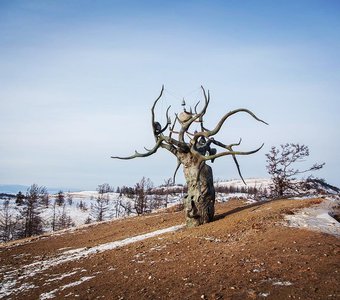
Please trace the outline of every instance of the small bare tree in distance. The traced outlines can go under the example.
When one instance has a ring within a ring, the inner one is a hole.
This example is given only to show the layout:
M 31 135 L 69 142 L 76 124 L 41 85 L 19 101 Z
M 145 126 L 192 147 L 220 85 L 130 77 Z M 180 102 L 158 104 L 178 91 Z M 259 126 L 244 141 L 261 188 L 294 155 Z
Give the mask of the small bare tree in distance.
M 198 111 L 199 102 L 192 108 L 188 112 L 184 107 L 184 111 L 176 115 L 173 123 L 169 116 L 170 105 L 166 111 L 166 115 L 167 123 L 163 127 L 155 118 L 155 107 L 157 103 L 162 96 L 164 91 L 163 85 L 159 96 L 155 101 L 151 109 L 151 123 L 155 140 L 155 144 L 153 148 L 144 153 L 140 153 L 136 151 L 134 155 L 124 157 L 112 156 L 112 158 L 121 159 L 132 159 L 140 157 L 146 157 L 156 153 L 159 148 L 165 149 L 177 157 L 178 164 L 174 175 L 174 179 L 179 166 L 183 165 L 184 176 L 188 187 L 188 192 L 184 199 L 187 226 L 197 226 L 212 221 L 214 216 L 215 192 L 213 184 L 213 175 L 212 168 L 206 163 L 209 161 L 213 162 L 218 158 L 225 156 L 232 156 L 241 177 L 242 178 L 238 162 L 236 158 L 237 155 L 249 155 L 255 153 L 261 149 L 263 145 L 256 149 L 251 151 L 235 151 L 233 148 L 240 145 L 241 139 L 238 143 L 225 144 L 213 138 L 220 130 L 228 118 L 238 113 L 243 112 L 251 116 L 256 120 L 266 124 L 267 123 L 255 116 L 250 110 L 242 108 L 231 111 L 227 113 L 220 119 L 215 127 L 210 130 L 205 127 L 204 119 L 210 100 L 210 94 L 202 87 L 204 102 L 202 108 Z M 200 125 L 200 131 L 190 132 L 190 127 L 195 123 Z M 223 150 L 219 153 L 212 145 L 219 147 Z M 183 100 L 183 106 L 185 106 L 185 101 Z
M 165 194 L 165 206 L 167 209 L 168 204 L 168 200 L 169 196 L 170 193 L 169 188 L 172 186 L 173 182 L 171 178 L 167 178 L 169 179 L 164 180 L 164 184 L 165 190 L 164 188 Z
M 109 209 L 109 202 L 110 198 L 108 193 L 112 191 L 113 189 L 109 184 L 105 183 L 97 186 L 98 195 L 95 203 L 91 210 L 91 216 L 97 221 L 103 221 L 107 216 Z
M 10 201 L 11 200 L 7 199 L 2 203 L 2 206 L 0 210 L 0 241 L 6 242 L 10 240 L 14 237 L 15 233 L 16 225 L 16 221 L 14 217 L 14 212 L 11 211 L 10 205 Z
M 298 195 L 304 188 L 304 181 L 297 181 L 297 176 L 309 172 L 321 169 L 325 163 L 319 164 L 315 163 L 314 165 L 307 169 L 300 170 L 294 167 L 294 164 L 304 161 L 309 155 L 309 150 L 308 146 L 301 144 L 287 143 L 282 145 L 278 148 L 274 146 L 271 148 L 270 152 L 266 154 L 267 160 L 267 169 L 272 178 L 273 184 L 270 191 L 271 193 L 271 197 L 280 197 Z M 310 180 L 311 176 L 308 177 Z
M 137 214 L 140 215 L 145 213 L 149 211 L 149 208 L 150 204 L 147 196 L 153 186 L 153 185 L 152 181 L 148 178 L 143 177 L 135 186 L 135 192 L 134 207 L 136 211 Z
M 36 184 L 32 184 L 28 189 L 22 205 L 20 209 L 20 213 L 22 218 L 22 228 L 20 234 L 21 237 L 28 237 L 34 235 L 41 234 L 43 231 L 43 221 L 41 215 L 41 204 L 44 203 L 46 198 L 48 198 L 48 193 L 46 187 L 42 186 L 40 187 Z

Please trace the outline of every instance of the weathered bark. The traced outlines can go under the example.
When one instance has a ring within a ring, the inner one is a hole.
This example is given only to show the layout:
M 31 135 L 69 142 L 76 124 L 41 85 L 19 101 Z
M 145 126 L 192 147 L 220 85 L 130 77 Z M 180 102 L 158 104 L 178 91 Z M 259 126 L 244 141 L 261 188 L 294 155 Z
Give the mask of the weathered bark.
M 184 98 L 183 101 L 183 112 L 176 114 L 173 123 L 169 116 L 170 105 L 166 111 L 166 117 L 167 123 L 163 126 L 155 119 L 155 107 L 157 103 L 162 96 L 164 91 L 164 86 L 162 86 L 161 93 L 155 101 L 151 109 L 151 118 L 154 137 L 156 143 L 153 148 L 144 153 L 140 153 L 136 151 L 133 155 L 123 157 L 117 156 L 112 156 L 112 158 L 121 159 L 133 159 L 139 157 L 147 157 L 156 153 L 160 147 L 167 150 L 176 156 L 178 162 L 174 177 L 174 182 L 178 168 L 183 164 L 184 174 L 188 188 L 188 193 L 184 199 L 187 226 L 191 227 L 196 226 L 212 221 L 214 216 L 215 191 L 213 184 L 213 176 L 211 167 L 206 164 L 207 160 L 213 162 L 218 158 L 225 156 L 232 156 L 237 168 L 239 175 L 243 179 L 236 156 L 241 155 L 249 155 L 258 152 L 263 146 L 251 151 L 234 151 L 233 147 L 240 146 L 241 140 L 237 143 L 225 144 L 213 138 L 220 130 L 228 118 L 238 113 L 247 113 L 256 120 L 266 124 L 267 123 L 255 116 L 252 112 L 247 109 L 242 108 L 231 111 L 224 115 L 212 130 L 208 130 L 204 125 L 204 119 L 210 100 L 210 92 L 206 93 L 205 89 L 202 87 L 204 101 L 202 109 L 198 111 L 198 102 L 194 108 L 194 113 L 192 109 L 186 110 Z M 189 130 L 193 123 L 200 123 L 200 130 L 193 133 Z M 220 153 L 217 149 L 211 147 L 214 145 L 223 149 Z M 173 135 L 179 135 L 174 138 Z
M 212 221 L 214 216 L 215 192 L 213 181 L 213 175 L 211 167 L 194 155 L 190 153 L 185 154 L 181 153 L 178 157 L 183 165 L 183 169 L 188 189 L 188 191 L 183 200 L 185 209 L 186 219 L 186 223 L 188 227 L 194 227 Z

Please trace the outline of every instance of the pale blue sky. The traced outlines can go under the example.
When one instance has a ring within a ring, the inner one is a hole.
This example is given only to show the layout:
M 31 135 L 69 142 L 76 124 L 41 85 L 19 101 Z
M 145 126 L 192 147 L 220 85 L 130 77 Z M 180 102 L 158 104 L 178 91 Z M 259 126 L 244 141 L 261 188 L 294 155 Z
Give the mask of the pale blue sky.
M 249 108 L 271 125 L 261 125 L 244 115 L 236 116 L 227 123 L 219 138 L 227 143 L 243 138 L 242 150 L 254 149 L 264 142 L 266 147 L 254 156 L 239 158 L 244 177 L 266 177 L 265 154 L 271 146 L 288 142 L 303 143 L 309 146 L 311 154 L 307 163 L 326 162 L 326 166 L 317 175 L 326 179 L 329 183 L 340 186 L 338 171 L 340 167 L 339 151 L 340 73 L 340 1 L 7 1 L 1 0 L 0 8 L 0 183 L 30 184 L 34 182 L 51 187 L 93 189 L 100 183 L 107 182 L 113 185 L 132 185 L 145 175 L 158 185 L 172 175 L 177 161 L 171 154 L 161 151 L 152 157 L 130 161 L 117 161 L 110 159 L 110 155 L 126 155 L 154 144 L 150 123 L 150 108 L 163 83 L 167 90 L 157 112 L 163 113 L 167 104 L 179 109 L 182 96 L 193 104 L 201 95 L 199 89 L 201 84 L 211 91 L 212 98 L 207 117 L 208 124 L 213 124 L 227 111 L 241 107 Z M 239 177 L 230 157 L 225 157 L 214 163 L 215 178 L 227 179 Z M 183 183 L 183 177 L 179 176 L 178 181 Z

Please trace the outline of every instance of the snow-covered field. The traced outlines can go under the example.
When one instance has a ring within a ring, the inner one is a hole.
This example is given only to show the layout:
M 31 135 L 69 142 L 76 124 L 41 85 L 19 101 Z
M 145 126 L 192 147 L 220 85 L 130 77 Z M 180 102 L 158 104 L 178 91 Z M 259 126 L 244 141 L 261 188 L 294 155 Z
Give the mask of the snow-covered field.
M 269 188 L 271 184 L 271 180 L 268 178 L 248 178 L 250 179 L 245 179 L 246 185 L 247 187 L 251 187 L 259 189 Z M 217 181 L 215 185 L 224 187 L 228 187 L 241 188 L 245 186 L 242 180 L 240 179 L 231 179 L 233 180 L 229 180 Z
M 39 210 L 39 214 L 43 221 L 43 231 L 48 232 L 53 231 L 53 220 L 56 222 L 63 217 L 68 219 L 66 226 L 56 226 L 54 230 L 63 229 L 69 227 L 77 227 L 86 224 L 98 221 L 98 197 L 104 199 L 102 206 L 102 214 L 101 221 L 106 221 L 119 218 L 136 215 L 135 203 L 135 199 L 118 193 L 110 192 L 101 195 L 96 191 L 65 192 L 63 205 L 54 205 L 58 196 L 57 194 L 49 195 L 49 205 L 40 205 Z M 246 179 L 246 187 L 241 179 L 215 182 L 215 188 L 221 187 L 240 192 L 224 193 L 216 193 L 216 200 L 219 202 L 225 202 L 232 198 L 236 198 L 244 200 L 248 203 L 252 203 L 256 201 L 252 196 L 244 192 L 244 188 L 255 188 L 259 190 L 269 189 L 271 183 L 270 179 L 262 178 Z M 149 204 L 148 211 L 155 211 L 164 208 L 166 201 L 168 207 L 181 203 L 183 196 L 183 187 L 178 186 L 168 188 L 164 187 L 156 188 L 155 190 L 163 192 L 167 189 L 168 195 L 147 195 L 147 201 Z M 320 214 L 316 215 L 309 212 L 304 212 L 300 217 L 296 215 L 286 217 L 291 226 L 302 226 L 313 227 L 316 219 L 324 221 L 328 218 L 326 214 Z M 8 213 L 12 221 L 14 221 L 19 218 L 23 208 L 15 204 L 15 199 L 11 199 L 9 203 Z M 4 199 L 0 199 L 0 225 L 4 217 Z M 180 193 L 175 193 L 174 190 L 181 191 Z M 339 196 L 335 196 L 331 199 L 334 199 Z M 323 220 L 319 215 L 324 216 Z
M 51 231 L 51 220 L 55 214 L 56 218 L 60 217 L 63 213 L 71 219 L 74 226 L 79 226 L 88 222 L 92 222 L 96 221 L 96 211 L 97 199 L 99 195 L 96 191 L 69 192 L 68 195 L 72 197 L 72 201 L 65 200 L 64 205 L 58 206 L 60 205 L 53 206 L 56 196 L 57 195 L 50 195 L 50 203 L 48 207 L 40 206 L 40 215 L 44 221 L 44 231 Z M 103 196 L 108 200 L 105 204 L 105 211 L 103 215 L 103 221 L 111 220 L 112 219 L 136 215 L 134 207 L 134 199 L 129 198 L 116 193 L 108 193 Z M 217 193 L 217 201 L 221 202 L 225 202 L 232 198 L 242 198 L 246 199 L 248 195 L 244 193 L 231 193 L 229 194 Z M 9 212 L 13 219 L 20 216 L 20 211 L 21 207 L 16 205 L 15 201 L 13 198 L 9 203 Z M 169 194 L 167 200 L 167 207 L 170 207 L 180 203 L 182 198 L 182 194 Z M 158 201 L 164 203 L 159 207 L 164 209 L 165 196 L 157 196 Z M 0 210 L 2 210 L 5 200 L 0 198 Z M 150 201 L 154 201 L 155 195 L 148 196 Z M 123 208 L 126 207 L 131 207 L 131 213 Z
M 57 197 L 57 194 L 49 195 L 49 207 L 43 206 L 39 207 L 40 215 L 44 221 L 44 231 L 52 231 L 51 219 L 54 217 L 57 218 L 64 214 L 71 220 L 73 226 L 79 226 L 87 223 L 96 221 L 96 208 L 99 195 L 98 191 L 80 191 L 78 192 L 69 192 L 64 194 L 65 198 L 64 205 L 53 205 Z M 134 208 L 134 199 L 118 193 L 111 192 L 103 195 L 106 200 L 104 206 L 103 221 L 124 217 L 137 214 Z M 183 187 L 179 186 L 173 187 L 161 187 L 156 189 L 163 192 L 167 188 L 169 193 L 167 196 L 163 195 L 153 195 L 147 196 L 149 202 L 159 201 L 158 207 L 151 207 L 150 210 L 153 210 L 165 207 L 165 197 L 167 197 L 167 208 L 180 203 L 183 196 Z M 245 193 L 217 193 L 217 201 L 222 202 L 228 201 L 231 198 L 239 198 L 246 199 L 250 196 Z M 20 216 L 21 207 L 15 204 L 15 199 L 9 200 L 9 212 L 13 219 Z M 269 179 L 247 179 L 246 181 L 248 186 L 257 187 L 268 185 Z M 218 182 L 216 186 L 231 186 L 240 188 L 245 186 L 241 180 L 233 180 L 225 182 Z M 0 199 L 0 210 L 3 210 L 5 199 Z M 174 190 L 182 190 L 182 193 L 174 193 Z
M 79 192 L 74 192 L 66 193 L 64 203 L 63 205 L 53 205 L 57 197 L 57 193 L 49 196 L 49 203 L 48 207 L 41 205 L 39 209 L 40 216 L 43 220 L 44 227 L 44 231 L 47 232 L 52 230 L 52 223 L 53 216 L 57 219 L 61 217 L 64 214 L 71 222 L 73 226 L 79 226 L 87 223 L 91 223 L 97 221 L 98 208 L 98 204 L 97 200 L 100 196 L 97 191 L 83 191 Z M 117 193 L 105 193 L 102 197 L 104 200 L 102 221 L 105 221 L 118 218 L 136 215 L 136 211 L 134 208 L 134 199 L 128 197 Z M 21 206 L 16 205 L 15 199 L 9 200 L 9 213 L 14 221 L 15 217 L 20 217 Z M 167 208 L 180 202 L 181 198 L 181 194 L 170 194 L 167 198 Z M 157 200 L 164 206 L 165 200 L 165 196 L 157 196 Z M 0 212 L 2 212 L 3 211 L 5 199 L 0 199 Z M 155 200 L 154 194 L 146 197 L 150 203 Z M 0 219 L 3 217 L 1 213 L 0 214 Z

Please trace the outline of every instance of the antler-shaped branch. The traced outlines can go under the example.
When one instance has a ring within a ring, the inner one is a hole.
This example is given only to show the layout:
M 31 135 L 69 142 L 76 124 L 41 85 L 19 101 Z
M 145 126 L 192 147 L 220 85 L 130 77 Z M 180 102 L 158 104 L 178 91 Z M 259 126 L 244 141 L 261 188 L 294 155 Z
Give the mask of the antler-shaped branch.
M 198 115 L 197 108 L 200 102 L 199 100 L 194 107 L 194 111 L 196 115 L 197 113 Z
M 164 132 L 168 127 L 171 124 L 171 120 L 168 113 L 169 113 L 169 108 L 170 110 L 171 106 L 169 106 L 166 111 L 166 116 L 167 122 L 165 126 L 161 129 L 158 129 L 162 127 L 161 126 L 159 122 L 155 122 L 154 125 L 154 135 L 157 136 Z
M 197 142 L 197 141 L 200 136 L 209 137 L 217 134 L 220 130 L 227 119 L 231 116 L 237 113 L 241 112 L 245 112 L 253 117 L 254 119 L 267 125 L 270 125 L 264 121 L 260 119 L 253 113 L 250 110 L 241 108 L 242 109 L 238 109 L 231 111 L 223 116 L 216 126 L 213 130 L 207 130 L 199 132 L 195 134 L 194 141 Z
M 226 149 L 230 151 L 233 151 L 232 147 L 240 145 L 242 141 L 241 137 L 238 143 L 234 143 L 229 145 L 225 145 L 222 143 L 214 139 L 211 139 L 213 144 L 217 145 L 218 146 Z M 238 171 L 238 173 L 244 184 L 246 185 L 246 183 L 243 177 L 241 172 L 240 167 L 235 154 L 231 154 L 233 158 L 233 159 Z M 261 148 L 263 146 L 262 144 Z
M 204 97 L 204 104 L 199 113 L 197 109 L 200 102 L 196 103 L 194 107 L 194 113 L 190 107 L 190 112 L 184 110 L 181 114 L 177 115 L 172 124 L 169 115 L 170 105 L 166 111 L 166 124 L 163 128 L 160 123 L 155 120 L 155 107 L 162 96 L 164 91 L 164 84 L 158 97 L 154 102 L 151 109 L 151 117 L 153 132 L 156 143 L 151 150 L 144 148 L 148 152 L 142 153 L 135 151 L 135 154 L 127 157 L 112 156 L 111 158 L 127 160 L 139 157 L 147 157 L 157 152 L 158 148 L 163 148 L 169 151 L 177 157 L 178 163 L 174 176 L 174 181 L 178 169 L 182 162 L 182 156 L 187 154 L 195 156 L 199 163 L 199 171 L 196 178 L 199 182 L 199 177 L 206 161 L 213 161 L 218 158 L 224 156 L 231 155 L 236 165 L 238 172 L 244 183 L 245 183 L 240 170 L 239 164 L 236 158 L 237 155 L 249 155 L 258 152 L 263 146 L 251 151 L 234 151 L 232 147 L 240 145 L 242 139 L 237 143 L 226 145 L 214 139 L 213 136 L 219 132 L 226 121 L 231 116 L 240 112 L 244 112 L 248 114 L 258 121 L 268 125 L 269 124 L 260 119 L 253 113 L 250 110 L 242 108 L 231 111 L 223 116 L 217 124 L 214 129 L 210 130 L 206 129 L 203 124 L 203 120 L 210 102 L 210 93 L 201 86 Z M 193 134 L 188 131 L 193 122 L 200 122 L 201 131 Z M 218 154 L 216 149 L 211 147 L 211 143 L 226 150 Z M 174 130 L 177 120 L 181 127 L 179 131 Z M 190 140 L 187 144 L 184 139 L 184 135 L 188 135 Z M 162 133 L 169 129 L 168 136 Z M 178 138 L 173 138 L 172 134 L 178 134 Z
M 173 184 L 175 184 L 175 181 L 177 173 L 181 165 L 181 162 L 178 158 L 177 160 L 177 164 L 173 177 Z
M 169 115 L 169 110 L 171 106 L 168 107 L 166 111 L 166 117 L 167 121 L 166 125 L 162 128 L 161 124 L 159 122 L 155 121 L 155 114 L 154 110 L 157 103 L 162 96 L 163 94 L 164 89 L 164 85 L 162 85 L 162 88 L 159 96 L 155 101 L 151 109 L 152 121 L 152 126 L 154 135 L 156 140 L 157 140 L 157 137 L 166 130 L 171 123 L 171 121 Z
M 218 146 L 229 150 L 232 151 L 232 147 L 237 146 L 239 146 L 241 144 L 242 140 L 241 137 L 238 143 L 234 143 L 227 145 L 224 144 L 218 141 L 213 138 L 210 139 L 211 143 L 212 143 Z
M 183 151 L 189 152 L 189 146 L 185 143 L 183 143 L 171 137 L 173 130 L 177 120 L 177 116 L 172 126 L 171 125 L 171 120 L 169 116 L 169 110 L 171 106 L 167 107 L 166 114 L 167 124 L 162 128 L 159 122 L 155 121 L 155 108 L 157 103 L 162 96 L 164 91 L 164 86 L 163 84 L 160 94 L 156 100 L 155 100 L 151 109 L 151 115 L 153 131 L 156 142 L 155 146 L 150 150 L 144 147 L 147 152 L 145 153 L 140 153 L 136 151 L 134 155 L 129 156 L 125 157 L 113 156 L 110 158 L 121 159 L 126 159 L 124 160 L 133 159 L 139 157 L 145 157 L 149 156 L 153 154 L 161 147 L 167 150 L 176 155 L 178 149 L 181 149 Z M 170 125 L 171 127 L 169 137 L 162 134 Z
M 152 126 L 154 126 L 155 120 L 155 115 L 154 110 L 157 103 L 162 96 L 164 91 L 164 85 L 162 85 L 162 88 L 160 94 L 156 100 L 155 101 L 151 109 L 152 117 Z
M 250 151 L 242 152 L 244 151 L 227 151 L 219 153 L 213 155 L 205 156 L 204 159 L 205 161 L 209 160 L 213 160 L 220 157 L 230 155 L 248 155 L 253 154 L 259 151 L 264 145 L 264 142 L 260 147 L 254 150 Z
M 178 117 L 176 113 L 176 117 L 174 121 L 172 126 L 170 127 L 170 131 L 169 135 L 170 139 L 172 137 L 172 133 L 175 133 L 174 130 L 176 123 L 178 119 Z
M 210 101 L 210 93 L 206 94 L 206 92 L 202 85 L 201 88 L 202 88 L 205 101 L 204 107 L 202 109 L 200 113 L 191 114 L 191 116 L 189 119 L 182 123 L 182 127 L 179 133 L 179 140 L 182 142 L 184 142 L 184 135 L 188 130 L 192 123 L 198 120 L 199 119 L 201 120 L 206 112 L 208 106 Z M 197 107 L 199 103 L 198 102 L 195 106 L 195 112 L 197 111 Z
M 217 158 L 228 155 L 232 156 L 236 166 L 239 174 L 244 184 L 246 184 L 242 175 L 239 164 L 237 160 L 236 155 L 249 155 L 258 152 L 262 148 L 264 144 L 263 144 L 258 148 L 254 150 L 245 152 L 241 151 L 234 151 L 231 147 L 240 145 L 242 139 L 237 143 L 226 145 L 212 138 L 211 137 L 210 142 L 218 146 L 228 150 L 220 153 L 215 153 L 211 155 L 204 156 L 203 161 L 211 160 L 213 162 Z M 241 112 L 245 112 L 252 116 L 252 117 L 258 121 L 268 125 L 269 124 L 260 119 L 253 113 L 249 109 L 240 109 L 234 110 L 224 115 L 213 130 L 208 130 L 203 127 L 203 120 L 201 124 L 202 131 L 195 134 L 193 139 L 194 145 L 197 145 L 199 137 L 206 137 L 208 138 L 212 136 L 217 134 L 223 125 L 226 120 L 231 116 L 237 113 Z
M 133 159 L 139 157 L 146 157 L 151 155 L 157 152 L 157 151 L 162 144 L 163 140 L 164 139 L 159 139 L 156 144 L 152 149 L 145 153 L 140 153 L 136 151 L 135 150 L 135 154 L 130 156 L 124 157 L 115 156 L 111 156 L 111 158 L 125 160 Z M 147 150 L 146 147 L 145 149 Z

